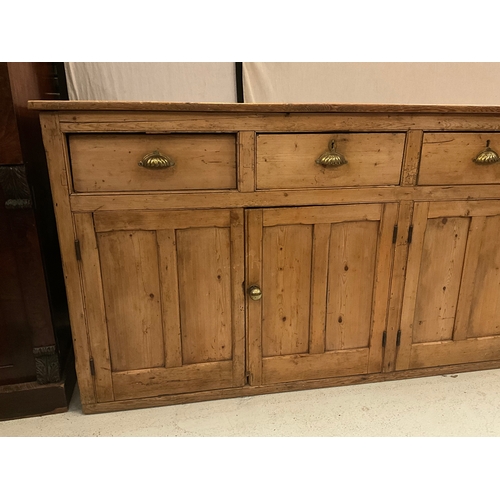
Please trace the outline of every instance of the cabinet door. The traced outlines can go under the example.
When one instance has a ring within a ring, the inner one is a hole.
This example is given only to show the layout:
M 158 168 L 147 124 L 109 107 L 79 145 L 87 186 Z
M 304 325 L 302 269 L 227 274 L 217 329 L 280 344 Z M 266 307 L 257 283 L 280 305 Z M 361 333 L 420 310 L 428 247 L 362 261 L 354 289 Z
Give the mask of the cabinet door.
M 495 360 L 500 359 L 500 247 L 497 242 L 500 231 L 500 201 L 461 201 L 455 202 L 415 203 L 413 218 L 413 239 L 410 245 L 401 322 L 401 341 L 396 358 L 396 369 L 399 370 Z
M 249 369 L 251 376 L 250 384 L 257 385 L 377 372 L 381 371 L 383 354 L 382 339 L 386 325 L 391 269 L 393 257 L 393 232 L 397 216 L 397 204 L 368 204 L 354 206 L 312 207 L 253 210 L 247 211 L 248 246 L 246 287 L 259 286 L 262 292 L 261 300 L 248 300 Z
M 244 296 L 242 287 L 244 258 L 243 227 L 243 210 L 186 210 L 182 211 L 144 211 L 98 212 L 94 214 L 74 214 L 81 248 L 81 264 L 90 347 L 95 368 L 96 399 L 100 402 L 244 386 Z

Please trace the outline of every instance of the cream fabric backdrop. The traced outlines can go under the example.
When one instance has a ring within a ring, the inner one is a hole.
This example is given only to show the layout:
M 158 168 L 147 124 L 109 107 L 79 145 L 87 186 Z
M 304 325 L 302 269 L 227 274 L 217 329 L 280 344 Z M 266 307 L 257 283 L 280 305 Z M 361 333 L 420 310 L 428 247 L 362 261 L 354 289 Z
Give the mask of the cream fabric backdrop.
M 500 105 L 500 63 L 256 63 L 243 63 L 243 75 L 245 102 L 297 102 L 452 104 L 471 104 Z M 65 63 L 70 100 L 116 100 L 206 102 L 236 102 L 235 73 L 234 63 Z
M 449 104 L 471 104 L 500 105 L 500 63 L 243 63 L 243 77 L 245 102 L 282 102 L 299 103 L 303 102 L 364 103 Z
M 113 100 L 136 101 L 236 102 L 235 69 L 234 63 L 121 63 L 107 63 L 78 62 L 65 64 L 70 100 Z

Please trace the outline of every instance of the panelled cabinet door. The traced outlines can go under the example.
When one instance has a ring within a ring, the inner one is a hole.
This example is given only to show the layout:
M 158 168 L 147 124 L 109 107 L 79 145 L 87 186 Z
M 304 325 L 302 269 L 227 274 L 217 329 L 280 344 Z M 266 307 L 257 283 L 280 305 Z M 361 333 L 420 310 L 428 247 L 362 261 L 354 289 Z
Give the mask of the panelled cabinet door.
M 461 201 L 457 202 L 421 202 L 415 204 L 413 219 L 413 239 L 410 245 L 401 322 L 401 342 L 397 352 L 396 369 L 400 370 L 496 360 L 500 360 L 500 246 L 498 240 L 500 233 L 500 201 Z
M 81 267 L 90 345 L 94 365 L 97 402 L 129 399 L 242 386 L 245 381 L 244 354 L 244 295 L 243 291 L 244 241 L 243 210 L 132 211 L 74 214 L 81 251 Z
M 393 232 L 398 210 L 397 204 L 368 204 L 353 206 L 313 207 L 252 210 L 247 211 L 247 289 L 257 285 L 263 294 L 260 300 L 248 300 L 248 357 L 251 385 L 261 385 L 377 372 L 381 371 L 383 359 L 382 337 L 386 326 L 391 269 L 393 258 Z

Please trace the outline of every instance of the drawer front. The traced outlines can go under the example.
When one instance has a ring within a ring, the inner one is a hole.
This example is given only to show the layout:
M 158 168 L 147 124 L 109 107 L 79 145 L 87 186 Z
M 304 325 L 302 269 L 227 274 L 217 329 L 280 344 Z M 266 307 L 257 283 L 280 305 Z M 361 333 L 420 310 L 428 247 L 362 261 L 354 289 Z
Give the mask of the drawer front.
M 343 134 L 260 134 L 257 139 L 257 189 L 304 188 L 320 188 L 344 186 L 364 186 L 399 185 L 400 179 L 405 139 L 405 133 L 347 133 Z M 329 152 L 329 143 L 333 140 L 335 144 L 334 150 L 344 156 L 347 163 L 339 166 L 323 166 L 315 162 L 326 152 Z
M 425 133 L 423 141 L 418 181 L 418 185 L 443 185 L 466 184 L 491 184 L 500 183 L 500 163 L 486 164 L 478 164 L 473 161 L 486 147 L 486 142 L 490 141 L 489 147 L 500 154 L 500 133 Z
M 158 191 L 229 189 L 236 189 L 236 135 L 228 134 L 161 134 L 157 135 L 121 134 L 86 134 L 69 136 L 69 143 L 74 191 L 79 192 L 134 191 Z M 143 158 L 154 151 L 158 151 L 172 160 L 174 165 L 159 169 L 147 168 L 139 165 Z

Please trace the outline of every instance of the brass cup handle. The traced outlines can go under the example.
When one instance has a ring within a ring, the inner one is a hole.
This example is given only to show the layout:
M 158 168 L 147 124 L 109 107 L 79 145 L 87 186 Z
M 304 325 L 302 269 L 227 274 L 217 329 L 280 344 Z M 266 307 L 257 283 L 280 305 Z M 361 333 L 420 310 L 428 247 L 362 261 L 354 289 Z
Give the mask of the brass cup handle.
M 248 293 L 251 299 L 255 301 L 260 300 L 262 297 L 262 291 L 258 286 L 254 285 L 255 286 L 251 286 L 248 290 Z
M 175 162 L 169 157 L 160 153 L 157 149 L 151 153 L 145 155 L 138 165 L 148 169 L 154 170 L 167 168 L 175 165 Z
M 320 165 L 326 167 L 337 167 L 348 163 L 345 157 L 340 153 L 336 152 L 335 141 L 331 140 L 328 146 L 328 151 L 324 152 L 315 162 Z
M 491 140 L 487 140 L 486 144 L 486 148 L 477 155 L 473 160 L 477 164 L 483 165 L 496 163 L 500 161 L 499 155 L 493 150 L 489 146 Z

